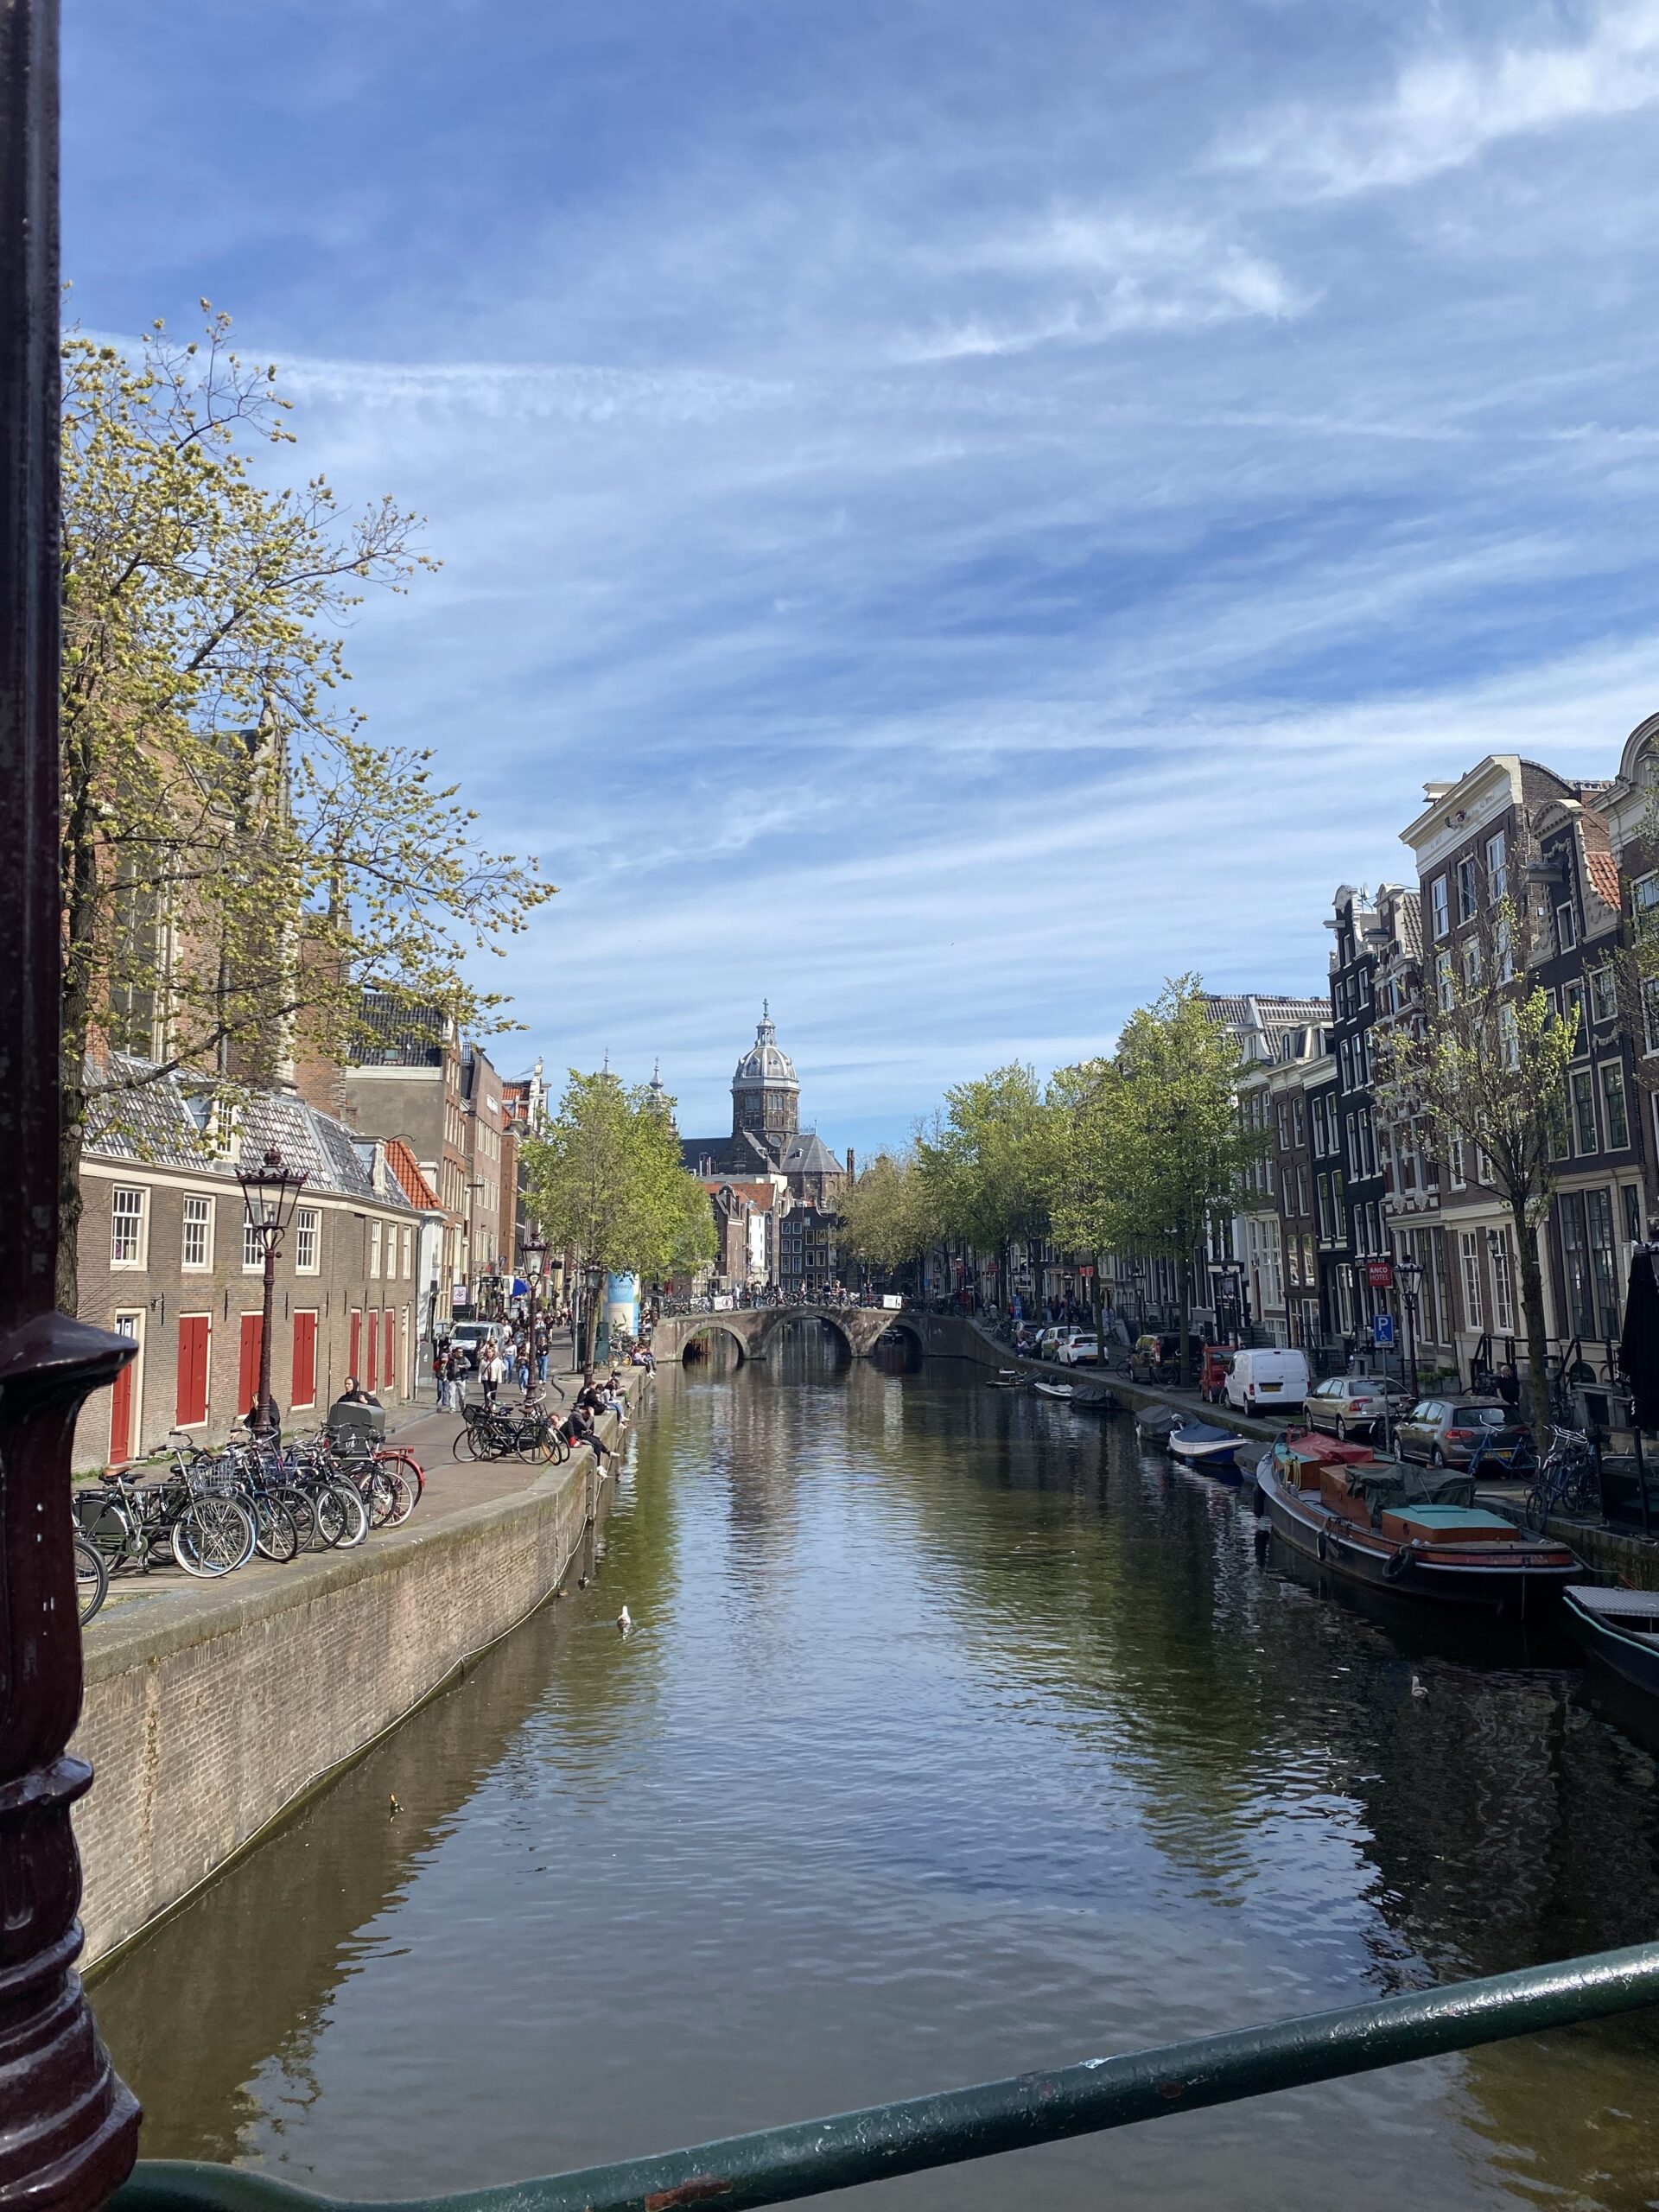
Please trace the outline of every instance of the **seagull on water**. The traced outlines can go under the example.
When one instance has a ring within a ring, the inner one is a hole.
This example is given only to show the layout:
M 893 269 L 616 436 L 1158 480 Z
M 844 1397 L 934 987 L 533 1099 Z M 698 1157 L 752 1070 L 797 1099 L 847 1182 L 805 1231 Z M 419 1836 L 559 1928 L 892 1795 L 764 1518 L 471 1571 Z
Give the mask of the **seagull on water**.
M 632 1624 L 628 1608 L 626 1602 L 617 1619 L 616 1625 L 620 1633 L 626 1637 L 631 1630 Z

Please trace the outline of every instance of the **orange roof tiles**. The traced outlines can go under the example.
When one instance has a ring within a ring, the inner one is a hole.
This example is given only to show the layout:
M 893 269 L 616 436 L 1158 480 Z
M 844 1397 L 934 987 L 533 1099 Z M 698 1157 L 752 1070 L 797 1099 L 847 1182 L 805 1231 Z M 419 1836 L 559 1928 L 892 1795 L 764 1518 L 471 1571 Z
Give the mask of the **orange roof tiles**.
M 411 1205 L 423 1210 L 439 1210 L 439 1201 L 410 1148 L 402 1139 L 393 1138 L 386 1141 L 385 1148 L 387 1166 Z

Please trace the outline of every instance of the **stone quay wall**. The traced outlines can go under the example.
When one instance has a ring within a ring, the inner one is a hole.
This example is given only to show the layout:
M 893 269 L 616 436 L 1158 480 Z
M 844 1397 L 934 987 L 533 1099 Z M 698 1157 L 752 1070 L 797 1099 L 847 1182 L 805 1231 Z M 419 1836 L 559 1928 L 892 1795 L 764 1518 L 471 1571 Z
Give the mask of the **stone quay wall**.
M 85 1963 L 96 1963 L 181 1901 L 325 1779 L 438 1690 L 469 1659 L 505 1634 L 556 1590 L 598 1512 L 601 1487 L 591 1452 L 581 1452 L 519 1492 L 373 1537 L 360 1548 L 303 1558 L 289 1567 L 191 1592 L 160 1608 L 122 1607 L 88 1647 L 82 1718 L 71 1750 L 93 1764 L 97 1780 L 74 1816 L 84 1872 Z

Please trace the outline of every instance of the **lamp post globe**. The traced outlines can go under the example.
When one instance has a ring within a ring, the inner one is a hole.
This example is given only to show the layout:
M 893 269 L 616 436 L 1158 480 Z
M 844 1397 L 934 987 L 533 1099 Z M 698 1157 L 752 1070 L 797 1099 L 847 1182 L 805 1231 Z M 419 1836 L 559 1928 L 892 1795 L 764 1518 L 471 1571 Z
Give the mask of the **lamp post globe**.
M 271 1399 L 270 1384 L 271 1338 L 276 1257 L 308 1179 L 307 1171 L 289 1166 L 276 1147 L 270 1147 L 257 1164 L 238 1167 L 238 1179 L 242 1188 L 248 1230 L 259 1239 L 262 1249 L 263 1296 L 257 1389 L 254 1408 L 250 1408 L 250 1427 L 262 1431 L 269 1426 Z

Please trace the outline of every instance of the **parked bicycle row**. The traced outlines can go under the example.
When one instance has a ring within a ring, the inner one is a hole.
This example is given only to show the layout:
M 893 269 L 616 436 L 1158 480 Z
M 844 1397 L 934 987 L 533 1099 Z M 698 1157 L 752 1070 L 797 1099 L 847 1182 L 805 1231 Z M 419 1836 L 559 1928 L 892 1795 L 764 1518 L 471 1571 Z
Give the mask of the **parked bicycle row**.
M 201 1580 L 217 1580 L 246 1564 L 256 1554 L 281 1565 L 305 1553 L 358 1546 L 373 1529 L 398 1527 L 409 1519 L 424 1491 L 421 1462 L 408 1449 L 321 1433 L 282 1442 L 257 1436 L 207 1452 L 181 1440 L 168 1471 L 156 1479 L 137 1480 L 129 1469 L 111 1470 L 76 1494 L 74 1550 L 80 1619 L 88 1622 L 104 1603 L 112 1574 L 149 1574 L 169 1564 Z

